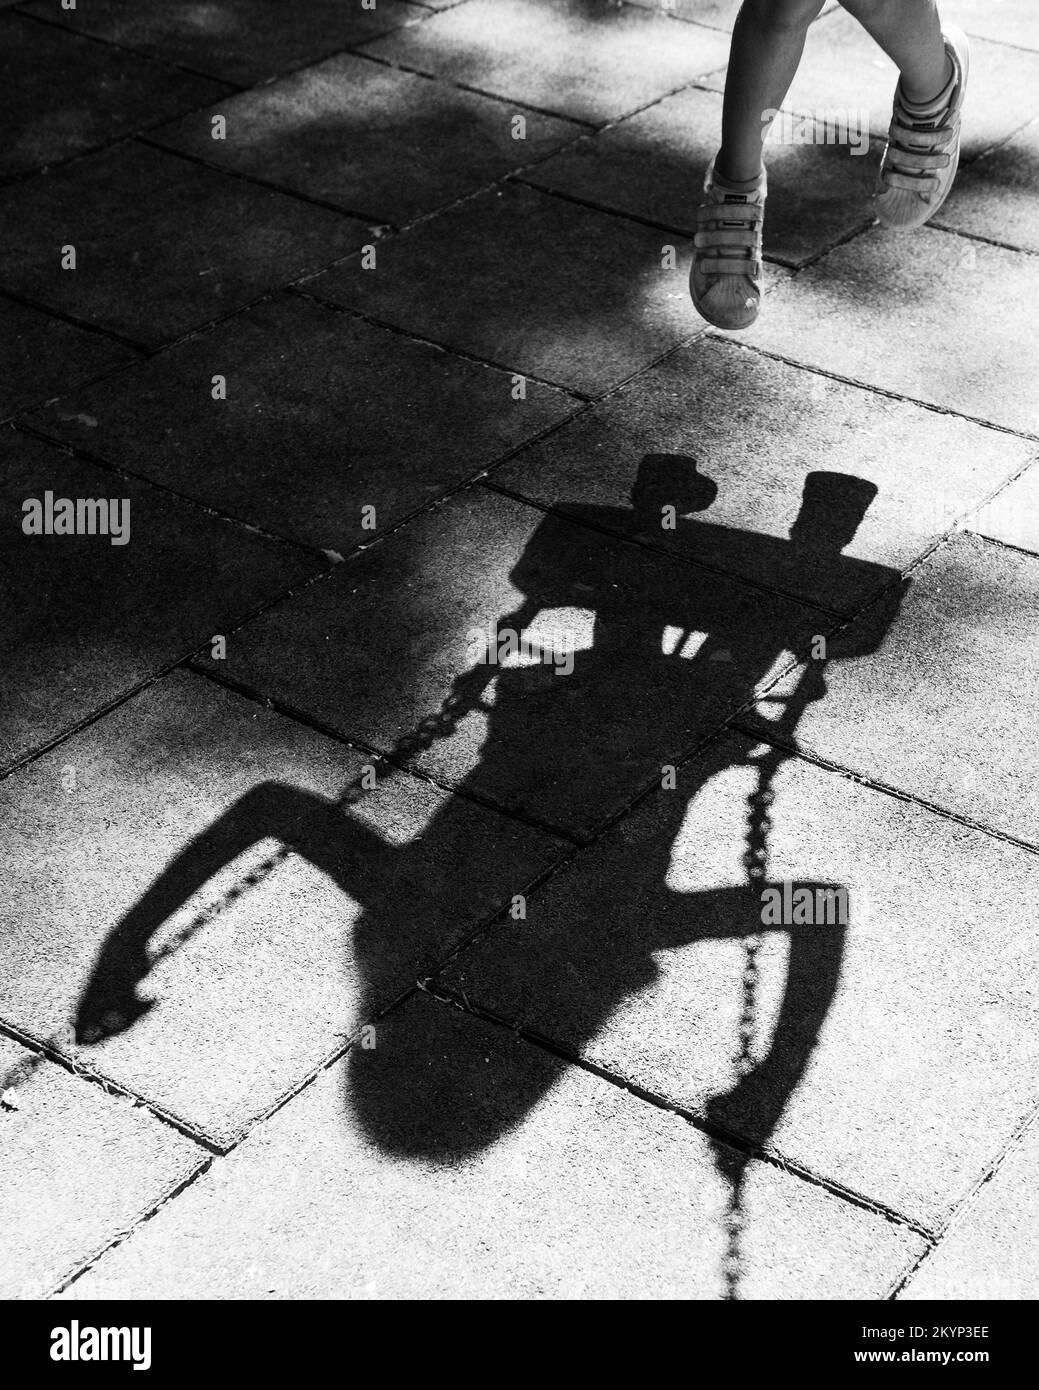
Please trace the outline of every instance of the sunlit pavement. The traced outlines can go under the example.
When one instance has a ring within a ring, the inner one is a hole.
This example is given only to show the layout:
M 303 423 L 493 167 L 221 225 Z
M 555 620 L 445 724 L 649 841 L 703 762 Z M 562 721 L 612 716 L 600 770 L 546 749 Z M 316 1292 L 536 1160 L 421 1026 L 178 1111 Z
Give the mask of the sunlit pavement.
M 869 201 L 895 81 L 891 66 L 838 6 L 818 19 L 770 160 L 766 306 L 751 332 L 726 336 L 697 319 L 686 290 L 697 187 L 716 141 L 733 0 L 433 0 L 100 0 L 0 3 L 0 97 L 12 135 L 0 152 L 3 509 L 0 835 L 6 869 L 0 938 L 0 1294 L 9 1297 L 1034 1298 L 1039 1292 L 1035 1171 L 1039 1002 L 1033 945 L 1039 884 L 1038 648 L 1039 570 L 1039 217 L 1039 18 L 1032 0 L 958 0 L 941 8 L 973 36 L 962 173 L 933 225 L 908 238 L 878 228 Z M 808 139 L 839 108 L 848 142 Z

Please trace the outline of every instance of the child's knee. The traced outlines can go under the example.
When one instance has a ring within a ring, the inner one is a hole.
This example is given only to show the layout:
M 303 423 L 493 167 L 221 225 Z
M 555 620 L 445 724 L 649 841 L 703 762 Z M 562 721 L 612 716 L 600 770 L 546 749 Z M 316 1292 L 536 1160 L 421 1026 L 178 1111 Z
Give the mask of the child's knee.
M 795 30 L 806 29 L 822 10 L 825 0 L 744 0 L 740 18 L 748 18 L 760 28 L 784 30 Z

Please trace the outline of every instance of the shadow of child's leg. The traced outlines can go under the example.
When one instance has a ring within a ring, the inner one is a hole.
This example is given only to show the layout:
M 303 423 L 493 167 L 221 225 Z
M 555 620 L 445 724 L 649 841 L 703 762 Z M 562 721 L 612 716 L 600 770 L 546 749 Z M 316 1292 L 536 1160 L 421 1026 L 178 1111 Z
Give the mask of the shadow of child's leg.
M 269 837 L 310 861 L 362 902 L 366 896 L 364 885 L 387 869 L 395 851 L 382 838 L 323 796 L 269 781 L 253 788 L 181 851 L 117 925 L 105 941 L 79 1004 L 76 1022 L 77 1042 L 94 1042 L 127 1028 L 151 1006 L 137 997 L 136 988 L 152 966 L 145 947 L 153 934 L 218 872 L 256 844 Z M 249 884 L 243 881 L 228 896 L 237 897 Z

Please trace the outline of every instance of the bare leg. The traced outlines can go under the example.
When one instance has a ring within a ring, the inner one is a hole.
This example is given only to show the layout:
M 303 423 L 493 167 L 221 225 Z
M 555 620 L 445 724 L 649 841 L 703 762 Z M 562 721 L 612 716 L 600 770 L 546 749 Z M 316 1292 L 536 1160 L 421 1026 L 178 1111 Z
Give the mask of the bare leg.
M 945 48 L 935 0 L 842 0 L 843 7 L 852 14 L 899 68 L 903 94 L 910 102 L 925 103 L 940 94 L 952 75 L 953 69 Z
M 763 119 L 764 113 L 780 108 L 800 63 L 808 27 L 822 9 L 823 0 L 745 0 L 734 27 L 725 88 L 722 124 L 722 145 L 714 166 L 723 180 L 741 182 L 756 179 L 761 172 L 763 139 L 771 122 Z

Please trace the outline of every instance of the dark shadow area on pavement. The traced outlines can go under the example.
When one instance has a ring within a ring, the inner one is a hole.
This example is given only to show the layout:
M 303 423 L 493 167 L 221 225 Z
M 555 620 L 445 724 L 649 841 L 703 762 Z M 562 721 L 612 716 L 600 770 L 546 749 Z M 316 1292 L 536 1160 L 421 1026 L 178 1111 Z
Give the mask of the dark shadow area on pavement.
M 622 1002 L 654 978 L 653 952 L 722 937 L 747 942 L 736 1085 L 706 1106 L 719 1165 L 732 1190 L 728 1291 L 734 1297 L 739 1275 L 740 1193 L 748 1154 L 724 1142 L 765 1145 L 806 1067 L 839 981 L 846 923 L 826 928 L 762 927 L 762 892 L 768 884 L 768 832 L 773 780 L 806 707 L 825 695 L 825 660 L 865 656 L 879 647 L 901 600 L 905 582 L 888 569 L 889 585 L 867 619 L 830 639 L 825 659 L 806 659 L 805 673 L 774 721 L 760 720 L 769 740 L 747 757 L 757 769 L 757 787 L 748 800 L 744 886 L 688 895 L 667 888 L 668 855 L 691 798 L 733 758 L 719 743 L 683 770 L 681 795 L 667 795 L 668 832 L 660 848 L 618 843 L 617 854 L 628 857 L 628 895 L 573 923 L 564 954 L 542 952 L 526 987 L 534 997 L 544 982 L 569 969 L 604 983 L 594 998 L 579 1002 L 571 1028 L 588 1041 Z M 678 701 L 695 702 L 729 684 L 738 706 L 749 660 L 760 680 L 796 639 L 775 627 L 763 603 L 760 622 L 732 619 L 725 586 L 704 586 L 699 602 L 685 584 L 676 597 L 673 568 L 660 566 L 660 583 L 618 606 L 608 568 L 593 575 L 585 571 L 569 575 L 596 614 L 592 646 L 573 654 L 573 671 L 563 676 L 542 659 L 514 668 L 483 659 L 458 676 L 442 710 L 394 750 L 399 762 L 451 732 L 466 712 L 483 707 L 489 717 L 481 767 L 507 786 L 518 740 L 542 757 L 547 742 L 565 768 L 596 758 L 597 730 L 621 720 L 631 739 L 646 739 L 644 692 L 671 681 Z M 270 836 L 324 871 L 364 908 L 354 947 L 369 988 L 358 1017 L 371 1019 L 387 1006 L 386 971 L 422 934 L 433 903 L 458 889 L 466 871 L 467 802 L 452 796 L 415 842 L 392 846 L 350 810 L 364 795 L 355 785 L 337 802 L 288 786 L 265 782 L 246 795 L 180 854 L 107 938 L 78 1006 L 76 1042 L 90 1045 L 129 1028 L 151 1005 L 136 992 L 152 966 L 148 942 L 168 917 L 249 847 Z M 479 1068 L 442 1053 L 433 1036 L 386 1048 L 352 1048 L 348 1102 L 357 1122 L 387 1153 L 446 1164 L 479 1152 L 522 1121 L 548 1089 L 545 1069 L 517 1074 L 506 1093 Z M 872 484 L 846 475 L 814 472 L 807 477 L 801 511 L 786 541 L 733 529 L 727 532 L 735 569 L 753 552 L 757 566 L 788 580 L 791 566 L 837 567 L 877 489 Z M 642 537 L 674 506 L 683 528 L 705 527 L 692 515 L 709 507 L 717 490 L 690 459 L 648 454 L 639 467 L 630 509 L 576 508 L 584 523 Z M 525 601 L 498 623 L 498 636 L 524 633 L 539 613 L 573 600 L 542 583 L 544 574 L 560 574 L 559 554 L 581 530 L 551 513 L 545 516 L 510 575 Z M 756 942 L 763 930 L 789 931 L 789 965 L 778 1023 L 765 1055 L 752 1056 Z M 563 681 L 579 683 L 580 699 L 552 700 Z M 723 528 L 709 527 L 710 551 L 717 557 Z M 686 639 L 707 634 L 690 657 L 682 654 Z M 443 880 L 429 880 L 429 860 L 442 867 Z M 661 760 L 674 753 L 662 729 Z M 677 626 L 682 634 L 673 644 L 663 634 Z M 418 842 L 425 853 L 421 873 L 415 861 Z M 570 1064 L 561 1056 L 554 1076 Z

